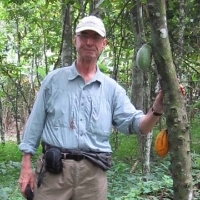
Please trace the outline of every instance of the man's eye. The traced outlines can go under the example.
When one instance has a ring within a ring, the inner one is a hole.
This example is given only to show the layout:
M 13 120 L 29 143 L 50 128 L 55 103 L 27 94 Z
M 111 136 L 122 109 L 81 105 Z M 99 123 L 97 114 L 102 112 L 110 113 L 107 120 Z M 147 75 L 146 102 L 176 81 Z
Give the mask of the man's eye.
M 93 36 L 93 39 L 98 40 L 102 38 L 98 35 L 94 35 L 96 36 Z
M 91 38 L 93 40 L 97 41 L 101 39 L 102 37 L 99 35 L 93 35 L 85 34 L 81 33 L 83 34 L 77 35 L 79 36 L 83 39 L 90 39 Z
M 86 34 L 83 34 L 80 36 L 86 39 L 88 39 L 90 36 Z

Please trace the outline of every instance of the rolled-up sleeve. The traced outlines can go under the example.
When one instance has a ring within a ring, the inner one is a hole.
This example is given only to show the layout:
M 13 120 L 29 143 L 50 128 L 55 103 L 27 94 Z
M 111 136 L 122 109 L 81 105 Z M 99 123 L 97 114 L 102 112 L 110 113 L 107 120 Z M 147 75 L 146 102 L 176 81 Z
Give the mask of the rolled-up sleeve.
M 145 115 L 144 114 L 142 110 L 137 110 L 134 106 L 130 101 L 129 97 L 127 95 L 125 90 L 119 85 L 117 85 L 114 97 L 114 101 L 113 120 L 113 125 L 121 132 L 125 134 L 127 134 L 140 133 L 139 126 L 141 118 Z
M 34 154 L 38 146 L 39 146 L 40 140 L 43 130 L 45 124 L 46 114 L 46 107 L 45 109 L 46 100 L 45 81 L 44 81 L 38 93 L 33 107 L 30 115 L 24 129 L 22 137 L 22 140 L 19 146 L 19 149 L 25 153 L 29 153 Z

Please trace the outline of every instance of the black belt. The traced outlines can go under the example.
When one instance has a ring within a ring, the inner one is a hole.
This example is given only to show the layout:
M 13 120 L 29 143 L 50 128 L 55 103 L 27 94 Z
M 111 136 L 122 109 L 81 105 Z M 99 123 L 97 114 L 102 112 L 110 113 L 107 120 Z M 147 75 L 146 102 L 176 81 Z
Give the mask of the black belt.
M 54 146 L 48 144 L 42 141 L 42 151 L 44 155 L 46 151 L 52 148 L 56 148 L 60 150 L 61 154 L 61 159 L 69 159 L 77 161 L 81 161 L 82 159 L 86 159 L 103 169 L 105 171 L 107 171 L 111 166 L 111 153 L 107 152 L 87 152 L 79 150 L 73 149 L 67 149 Z
M 69 159 L 77 161 L 82 161 L 80 160 L 87 158 L 83 155 L 79 154 L 75 154 L 61 153 L 62 159 Z
M 67 149 L 62 148 L 58 147 L 55 148 L 58 148 L 61 152 L 61 158 L 64 159 L 69 159 L 77 161 L 79 161 L 86 158 L 84 155 L 77 153 L 79 152 L 75 152 L 75 153 L 70 151 Z M 42 144 L 42 152 L 45 153 L 46 151 L 47 150 L 53 147 L 54 147 L 54 146 L 47 144 L 46 145 L 43 141 Z

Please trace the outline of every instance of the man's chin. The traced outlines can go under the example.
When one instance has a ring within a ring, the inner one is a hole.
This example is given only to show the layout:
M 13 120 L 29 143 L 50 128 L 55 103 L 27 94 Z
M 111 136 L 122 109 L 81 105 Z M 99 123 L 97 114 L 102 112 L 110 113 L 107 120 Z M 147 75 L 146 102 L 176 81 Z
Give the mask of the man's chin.
M 97 56 L 95 55 L 93 55 L 89 54 L 91 55 L 84 55 L 84 58 L 89 61 L 96 60 L 97 60 Z

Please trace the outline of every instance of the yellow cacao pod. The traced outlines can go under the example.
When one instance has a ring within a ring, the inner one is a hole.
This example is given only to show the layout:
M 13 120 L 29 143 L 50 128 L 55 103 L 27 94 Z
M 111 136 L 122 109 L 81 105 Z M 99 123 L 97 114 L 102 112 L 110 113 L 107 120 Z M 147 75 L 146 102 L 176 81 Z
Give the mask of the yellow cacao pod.
M 159 157 L 164 158 L 167 153 L 168 153 L 169 149 L 168 136 L 167 129 L 164 129 L 160 131 L 156 137 L 155 142 L 155 150 L 158 156 L 161 156 Z
M 136 65 L 143 70 L 146 71 L 148 70 L 151 64 L 152 58 L 152 50 L 151 46 L 147 44 L 143 44 L 139 50 L 138 51 L 136 55 Z

